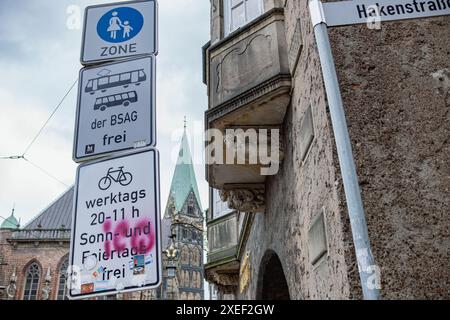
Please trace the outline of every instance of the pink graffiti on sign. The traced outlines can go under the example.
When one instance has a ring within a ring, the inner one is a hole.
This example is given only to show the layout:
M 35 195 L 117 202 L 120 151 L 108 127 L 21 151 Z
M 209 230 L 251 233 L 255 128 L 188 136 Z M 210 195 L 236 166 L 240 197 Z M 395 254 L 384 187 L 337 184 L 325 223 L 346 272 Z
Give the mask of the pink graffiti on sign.
M 104 244 L 105 258 L 108 259 L 109 259 L 111 252 L 111 241 L 107 240 Z M 105 221 L 104 225 L 103 226 L 103 231 L 106 233 L 110 232 L 112 225 L 111 221 Z
M 138 254 L 148 254 L 155 247 L 155 231 L 150 219 L 142 219 L 132 228 L 127 221 L 122 221 L 114 226 L 110 221 L 106 221 L 103 225 L 103 231 L 105 234 L 113 232 L 113 241 L 108 240 L 104 242 L 105 257 L 107 260 L 111 256 L 111 252 L 113 249 L 118 252 L 122 252 L 126 249 L 128 244 L 138 252 Z
M 137 223 L 136 228 L 137 230 L 141 230 L 141 232 L 134 233 L 131 242 L 132 247 L 138 248 L 140 254 L 148 254 L 153 248 L 155 243 L 154 230 L 150 220 L 144 219 Z
M 119 252 L 123 252 L 124 251 L 126 247 L 126 243 L 127 231 L 129 229 L 129 225 L 127 221 L 122 221 L 115 227 L 113 245 L 114 243 L 114 249 Z

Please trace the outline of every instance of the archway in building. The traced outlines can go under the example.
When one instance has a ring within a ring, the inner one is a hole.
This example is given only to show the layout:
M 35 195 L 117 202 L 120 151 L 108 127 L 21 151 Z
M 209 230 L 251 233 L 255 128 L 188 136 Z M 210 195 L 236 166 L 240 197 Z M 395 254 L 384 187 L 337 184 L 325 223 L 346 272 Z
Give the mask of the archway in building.
M 289 290 L 281 263 L 279 258 L 277 254 L 272 250 L 268 250 L 263 257 L 260 264 L 258 278 L 257 290 L 256 295 L 256 299 L 261 300 L 290 300 Z

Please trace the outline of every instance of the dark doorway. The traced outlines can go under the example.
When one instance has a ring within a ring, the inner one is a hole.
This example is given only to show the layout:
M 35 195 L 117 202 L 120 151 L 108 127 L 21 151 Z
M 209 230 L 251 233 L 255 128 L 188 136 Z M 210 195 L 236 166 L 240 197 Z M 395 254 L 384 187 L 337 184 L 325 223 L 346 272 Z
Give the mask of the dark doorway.
M 258 281 L 258 286 L 256 296 L 257 300 L 290 300 L 289 290 L 283 270 L 282 265 L 277 255 L 274 251 L 270 250 L 265 253 L 259 268 Z

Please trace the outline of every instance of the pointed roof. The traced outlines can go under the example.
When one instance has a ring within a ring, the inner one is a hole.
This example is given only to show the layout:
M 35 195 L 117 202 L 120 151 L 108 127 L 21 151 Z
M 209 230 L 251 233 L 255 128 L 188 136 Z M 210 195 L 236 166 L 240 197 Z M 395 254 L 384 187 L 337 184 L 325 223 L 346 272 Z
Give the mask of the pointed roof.
M 25 225 L 24 229 L 27 230 L 43 229 L 47 230 L 56 229 L 71 229 L 72 211 L 73 200 L 74 192 L 74 186 L 65 191 L 64 194 L 59 197 L 30 222 Z
M 4 220 L 0 227 L 0 229 L 17 229 L 21 226 L 20 225 L 18 221 L 14 215 L 14 209 L 12 209 L 12 211 L 11 216 Z
M 172 206 L 174 206 L 176 211 L 180 211 L 187 198 L 191 191 L 193 191 L 201 210 L 200 199 L 190 150 L 186 132 L 186 124 L 184 130 L 174 174 L 173 177 L 168 200 L 165 212 L 164 217 L 168 217 L 170 214 L 168 209 Z

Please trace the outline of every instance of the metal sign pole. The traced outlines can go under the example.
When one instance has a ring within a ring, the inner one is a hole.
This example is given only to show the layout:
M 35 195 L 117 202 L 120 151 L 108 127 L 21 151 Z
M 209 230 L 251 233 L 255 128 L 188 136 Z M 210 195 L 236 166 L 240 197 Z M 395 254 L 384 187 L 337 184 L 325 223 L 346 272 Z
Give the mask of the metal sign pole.
M 376 285 L 371 286 L 369 285 L 377 275 L 374 268 L 375 264 L 373 256 L 371 251 L 364 211 L 351 145 L 340 91 L 333 57 L 328 35 L 326 20 L 323 11 L 322 2 L 318 0 L 311 0 L 309 4 L 321 65 L 334 134 L 336 142 L 336 146 L 341 170 L 352 233 L 357 259 L 360 278 L 364 299 L 369 300 L 378 300 L 380 292 Z

